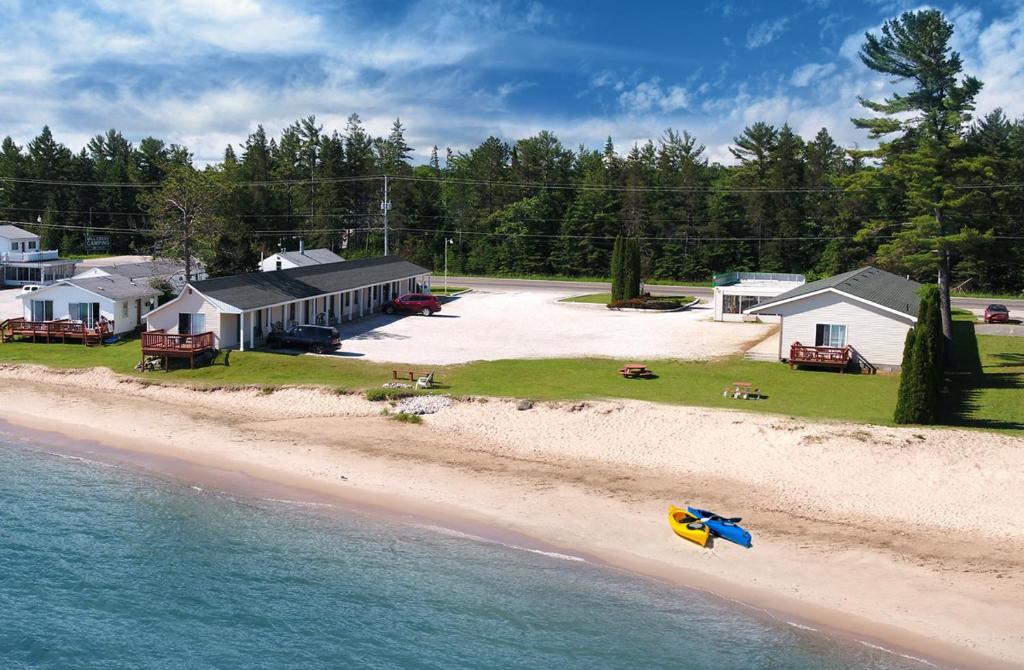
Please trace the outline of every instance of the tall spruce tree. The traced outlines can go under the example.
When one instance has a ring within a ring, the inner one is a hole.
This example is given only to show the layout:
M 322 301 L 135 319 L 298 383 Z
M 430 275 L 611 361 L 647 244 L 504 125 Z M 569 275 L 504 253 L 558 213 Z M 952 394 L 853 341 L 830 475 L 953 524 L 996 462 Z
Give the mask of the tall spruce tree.
M 625 245 L 623 237 L 620 235 L 615 238 L 611 260 L 611 279 L 612 301 L 619 301 L 624 299 L 625 293 Z

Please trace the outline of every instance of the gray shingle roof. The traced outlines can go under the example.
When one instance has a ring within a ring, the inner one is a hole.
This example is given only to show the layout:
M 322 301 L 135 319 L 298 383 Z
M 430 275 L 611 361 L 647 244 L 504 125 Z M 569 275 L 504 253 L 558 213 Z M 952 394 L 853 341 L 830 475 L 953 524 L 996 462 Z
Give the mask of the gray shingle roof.
M 5 224 L 0 225 L 0 237 L 11 239 L 17 238 L 18 239 L 32 237 L 39 237 L 34 233 L 30 232 L 13 225 Z
M 107 277 L 85 278 L 72 278 L 58 283 L 73 285 L 114 300 L 144 298 L 158 295 L 160 293 L 149 285 L 148 281 L 142 280 L 133 281 L 127 278 L 119 276 L 109 276 Z
M 257 272 L 192 282 L 192 286 L 204 295 L 241 310 L 251 310 L 291 301 L 329 294 L 430 273 L 427 269 L 395 256 L 388 256 L 301 267 L 268 272 Z
M 162 278 L 184 273 L 184 264 L 179 262 L 163 260 L 135 263 L 129 263 L 114 265 L 100 266 L 96 268 L 110 274 L 132 279 L 147 278 Z M 83 268 L 83 270 L 89 270 L 94 268 Z
M 766 308 L 781 302 L 827 289 L 833 289 L 917 318 L 920 299 L 918 294 L 921 284 L 873 267 L 865 267 L 856 270 L 802 285 L 781 294 L 769 301 L 761 303 L 748 311 L 755 312 L 771 311 Z
M 301 253 L 297 251 L 284 251 L 278 253 L 282 258 L 291 262 L 299 266 L 305 266 L 317 264 L 323 264 L 340 262 L 344 259 L 328 249 L 322 248 L 305 250 Z

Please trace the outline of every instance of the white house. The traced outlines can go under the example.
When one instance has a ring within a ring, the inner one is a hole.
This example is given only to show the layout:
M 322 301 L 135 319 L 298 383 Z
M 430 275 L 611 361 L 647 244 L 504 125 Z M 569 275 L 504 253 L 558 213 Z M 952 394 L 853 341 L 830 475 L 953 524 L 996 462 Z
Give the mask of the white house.
M 91 329 L 102 319 L 114 324 L 112 333 L 123 333 L 133 331 L 142 324 L 144 316 L 156 306 L 159 293 L 146 282 L 136 282 L 119 276 L 82 278 L 78 277 L 64 279 L 35 291 L 17 296 L 23 301 L 24 318 L 30 321 L 70 320 L 83 323 Z
M 306 250 L 303 244 L 300 240 L 299 251 L 280 251 L 260 260 L 260 270 L 265 272 L 279 270 L 284 270 L 301 267 L 341 262 L 344 258 L 327 249 L 322 248 Z
M 917 321 L 920 284 L 873 267 L 867 267 L 802 285 L 746 310 L 747 315 L 777 315 L 781 321 L 778 359 L 792 363 L 815 363 L 815 355 L 827 365 L 830 357 L 847 350 L 851 361 L 868 368 L 895 369 L 901 366 L 906 333 Z
M 774 317 L 746 316 L 744 311 L 805 283 L 804 275 L 794 274 L 750 272 L 730 272 L 714 276 L 714 321 L 730 321 L 757 320 L 773 321 Z
M 277 271 L 257 272 L 192 282 L 174 299 L 153 310 L 147 317 L 147 330 L 176 334 L 196 334 L 212 332 L 216 349 L 246 349 L 258 346 L 271 330 L 298 324 L 334 325 L 344 320 L 352 320 L 379 309 L 391 299 L 403 293 L 429 290 L 431 271 L 395 256 L 388 256 L 301 267 Z
M 59 250 L 41 250 L 40 236 L 10 224 L 0 224 L 0 265 L 2 269 L 0 284 L 14 286 L 29 284 L 45 285 L 74 275 L 74 261 L 59 258 Z

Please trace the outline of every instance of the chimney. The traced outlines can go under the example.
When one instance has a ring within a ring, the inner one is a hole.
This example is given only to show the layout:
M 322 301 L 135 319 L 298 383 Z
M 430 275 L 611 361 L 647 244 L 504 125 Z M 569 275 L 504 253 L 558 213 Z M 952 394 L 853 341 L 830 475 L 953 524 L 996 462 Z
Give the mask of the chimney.
M 299 253 L 304 256 L 304 241 L 301 237 L 299 240 Z

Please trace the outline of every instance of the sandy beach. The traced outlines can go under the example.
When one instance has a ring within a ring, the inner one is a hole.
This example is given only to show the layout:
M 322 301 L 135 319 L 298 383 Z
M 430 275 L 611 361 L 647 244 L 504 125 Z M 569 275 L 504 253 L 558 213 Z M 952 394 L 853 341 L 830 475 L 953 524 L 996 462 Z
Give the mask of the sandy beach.
M 459 402 L 413 426 L 380 416 L 381 404 L 313 388 L 200 390 L 141 382 L 103 370 L 57 371 L 31 366 L 0 366 L 0 395 L 5 419 L 13 424 L 98 442 L 129 453 L 151 453 L 297 487 L 313 492 L 435 520 L 439 525 L 482 524 L 527 536 L 563 552 L 720 594 L 802 625 L 842 630 L 863 641 L 944 665 L 963 667 L 1024 667 L 1024 522 L 1019 515 L 1024 506 L 1024 440 L 998 434 L 947 429 L 898 428 L 815 422 L 778 416 L 618 401 L 543 404 L 518 412 L 513 401 L 486 399 Z M 688 502 L 742 516 L 755 538 L 748 551 L 721 541 L 708 551 L 674 537 L 666 525 L 666 506 Z

